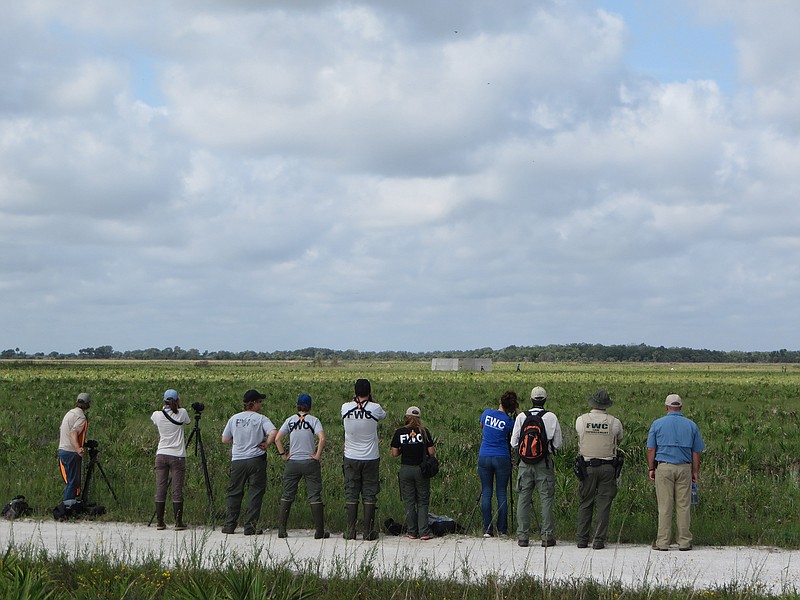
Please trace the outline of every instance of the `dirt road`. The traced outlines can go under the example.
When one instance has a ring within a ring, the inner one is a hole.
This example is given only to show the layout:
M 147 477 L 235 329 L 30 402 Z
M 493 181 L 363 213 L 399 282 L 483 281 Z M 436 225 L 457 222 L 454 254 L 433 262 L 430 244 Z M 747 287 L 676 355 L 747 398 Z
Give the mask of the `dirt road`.
M 357 572 L 366 560 L 376 574 L 396 574 L 403 577 L 422 572 L 429 576 L 479 581 L 489 574 L 512 576 L 521 572 L 551 580 L 593 579 L 600 582 L 620 582 L 627 587 L 687 585 L 707 589 L 735 583 L 745 589 L 774 593 L 800 590 L 800 551 L 763 547 L 698 547 L 688 552 L 657 552 L 644 545 L 609 545 L 605 550 L 579 549 L 571 542 L 561 541 L 554 547 L 546 549 L 536 545 L 524 549 L 518 547 L 514 539 L 493 538 L 489 539 L 452 535 L 427 541 L 409 540 L 404 537 L 382 536 L 379 542 L 345 541 L 338 534 L 326 540 L 314 540 L 310 530 L 290 530 L 288 539 L 279 539 L 273 530 L 261 536 L 225 535 L 219 531 L 199 527 L 180 532 L 122 523 L 37 521 L 25 519 L 14 521 L 0 521 L 0 552 L 10 546 L 46 549 L 48 553 L 74 557 L 103 554 L 115 561 L 134 563 L 149 557 L 157 557 L 166 567 L 189 562 L 212 567 L 237 558 L 258 558 L 266 563 L 316 564 L 325 572 Z

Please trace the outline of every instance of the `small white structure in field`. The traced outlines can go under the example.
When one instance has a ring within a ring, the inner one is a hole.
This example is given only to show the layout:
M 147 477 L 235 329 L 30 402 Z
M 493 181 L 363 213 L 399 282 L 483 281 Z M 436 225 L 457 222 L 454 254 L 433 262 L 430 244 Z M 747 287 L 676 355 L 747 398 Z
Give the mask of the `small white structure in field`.
M 432 358 L 432 371 L 473 371 L 492 372 L 492 363 L 491 359 L 473 358 L 465 358 L 461 359 L 451 358 Z

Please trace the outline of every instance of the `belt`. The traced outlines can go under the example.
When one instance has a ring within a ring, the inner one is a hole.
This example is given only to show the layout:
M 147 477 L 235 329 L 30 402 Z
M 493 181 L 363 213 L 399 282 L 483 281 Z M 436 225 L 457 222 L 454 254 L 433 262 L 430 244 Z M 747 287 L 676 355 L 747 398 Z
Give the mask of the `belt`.
M 615 459 L 603 459 L 593 458 L 591 459 L 585 459 L 586 464 L 590 467 L 597 467 L 605 465 L 615 465 Z

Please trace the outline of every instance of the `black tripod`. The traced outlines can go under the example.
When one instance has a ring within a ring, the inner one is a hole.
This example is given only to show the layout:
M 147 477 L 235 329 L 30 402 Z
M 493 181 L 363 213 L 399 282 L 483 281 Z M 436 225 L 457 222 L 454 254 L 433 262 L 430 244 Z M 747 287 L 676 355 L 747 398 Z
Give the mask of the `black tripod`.
M 205 451 L 200 430 L 199 423 L 202 411 L 195 408 L 195 416 L 194 414 L 195 423 L 194 428 L 187 440 L 187 449 L 191 443 L 193 438 L 195 442 L 195 456 L 200 455 L 204 478 L 209 505 L 209 514 L 213 509 L 213 494 L 208 469 Z M 193 403 L 193 408 L 196 406 Z
M 97 467 L 100 473 L 115 501 L 119 502 L 114 490 L 109 481 L 98 457 L 99 451 L 96 443 L 92 446 L 88 447 L 89 456 L 90 460 L 86 468 L 85 480 L 81 494 L 81 502 L 83 506 L 89 506 L 89 492 L 93 477 L 95 467 Z

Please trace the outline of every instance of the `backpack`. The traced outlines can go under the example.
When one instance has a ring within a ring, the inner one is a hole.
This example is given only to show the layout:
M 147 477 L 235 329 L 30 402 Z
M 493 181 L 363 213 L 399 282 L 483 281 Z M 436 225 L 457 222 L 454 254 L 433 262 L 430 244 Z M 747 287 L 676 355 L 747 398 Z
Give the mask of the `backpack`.
M 542 417 L 548 411 L 542 410 L 538 412 L 525 411 L 526 418 L 522 424 L 518 448 L 519 459 L 528 464 L 536 464 L 547 457 L 550 452 L 550 446 L 544 422 Z
M 11 520 L 32 514 L 33 510 L 26 501 L 24 495 L 18 495 L 5 505 L 2 510 L 2 516 Z

